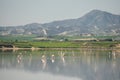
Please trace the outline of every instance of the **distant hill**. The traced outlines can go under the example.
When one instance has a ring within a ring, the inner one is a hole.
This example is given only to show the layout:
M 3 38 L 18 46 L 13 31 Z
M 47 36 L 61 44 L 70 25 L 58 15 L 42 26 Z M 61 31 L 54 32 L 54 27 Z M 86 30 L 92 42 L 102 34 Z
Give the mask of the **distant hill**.
M 36 23 L 29 24 L 22 26 L 5 27 L 0 27 L 0 33 L 1 35 L 16 34 L 22 35 L 25 34 L 35 34 L 41 36 L 59 35 L 68 35 L 72 36 L 77 35 L 82 35 L 86 34 L 91 35 L 89 34 L 96 35 L 120 35 L 120 15 L 111 14 L 111 13 L 104 11 L 97 10 L 93 10 L 83 16 L 79 18 L 75 19 L 70 19 L 58 21 L 54 21 L 49 23 L 42 24 Z

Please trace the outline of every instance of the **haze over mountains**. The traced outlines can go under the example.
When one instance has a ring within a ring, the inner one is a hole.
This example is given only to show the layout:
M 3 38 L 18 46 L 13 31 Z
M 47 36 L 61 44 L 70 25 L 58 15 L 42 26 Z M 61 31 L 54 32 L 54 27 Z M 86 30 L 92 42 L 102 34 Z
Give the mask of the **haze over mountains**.
M 93 10 L 83 16 L 79 18 L 75 19 L 70 19 L 58 21 L 56 21 L 48 23 L 41 24 L 37 23 L 28 24 L 23 26 L 15 26 L 9 27 L 11 26 L 7 27 L 9 26 L 3 27 L 1 25 L 0 30 L 0 35 L 26 35 L 26 34 L 28 35 L 35 34 L 39 36 L 45 36 L 60 35 L 64 35 L 68 36 L 67 35 L 71 36 L 84 34 L 91 35 L 120 35 L 120 15 L 118 15 L 112 14 L 108 12 L 97 10 Z

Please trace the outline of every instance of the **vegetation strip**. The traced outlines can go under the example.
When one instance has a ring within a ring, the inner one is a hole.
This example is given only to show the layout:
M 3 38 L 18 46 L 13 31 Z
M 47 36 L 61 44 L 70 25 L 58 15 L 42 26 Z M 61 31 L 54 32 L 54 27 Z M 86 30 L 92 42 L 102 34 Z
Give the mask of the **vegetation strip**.
M 107 41 L 95 42 L 88 42 L 84 41 L 80 42 L 70 41 L 61 41 L 63 42 L 57 41 L 40 41 L 38 42 L 30 41 L 28 42 L 0 42 L 0 48 L 17 48 L 15 49 L 20 48 L 27 48 L 25 49 L 30 48 L 32 49 L 37 48 L 35 49 L 40 48 L 111 48 L 116 47 L 116 45 L 120 44 L 120 42 L 118 41 L 113 41 L 115 42 L 111 41 Z

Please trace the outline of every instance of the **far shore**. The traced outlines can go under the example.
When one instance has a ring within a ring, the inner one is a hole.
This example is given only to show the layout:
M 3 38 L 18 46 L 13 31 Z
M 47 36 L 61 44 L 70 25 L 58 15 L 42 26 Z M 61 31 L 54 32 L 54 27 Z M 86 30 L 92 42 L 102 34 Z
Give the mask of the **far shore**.
M 38 50 L 83 50 L 81 49 L 85 50 L 83 49 L 88 50 L 119 50 L 119 48 L 88 48 L 84 47 L 80 48 L 82 47 L 78 48 L 68 48 L 70 47 L 66 48 L 33 48 L 35 47 L 29 48 L 11 48 L 3 47 L 5 48 L 0 48 L 0 50 L 4 51 L 11 50 L 15 51 L 20 50 L 29 50 L 33 51 Z
M 83 50 L 81 49 L 86 50 L 120 50 L 120 42 L 116 41 L 112 42 L 114 41 L 110 42 L 112 41 L 104 41 L 98 42 L 94 41 L 88 42 L 84 41 L 86 42 L 82 42 L 66 41 L 61 41 L 63 42 L 57 41 L 46 41 L 34 42 L 30 41 L 32 42 L 12 42 L 14 43 L 10 42 L 12 43 L 8 42 L 10 43 L 6 42 L 7 43 L 1 42 L 0 49 L 0 50 L 4 51 L 9 50 L 17 51 L 18 50 L 32 50 L 30 51 L 39 50 Z

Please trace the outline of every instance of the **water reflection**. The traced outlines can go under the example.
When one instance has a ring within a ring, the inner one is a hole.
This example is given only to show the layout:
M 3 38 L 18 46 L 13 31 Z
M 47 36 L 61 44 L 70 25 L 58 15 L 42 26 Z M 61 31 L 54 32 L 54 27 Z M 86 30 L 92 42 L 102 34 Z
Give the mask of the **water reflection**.
M 17 56 L 17 62 L 20 63 L 22 62 L 22 53 L 19 53 Z
M 61 61 L 62 61 L 64 66 L 65 66 L 65 58 L 64 57 L 65 53 L 63 52 L 60 53 Z
M 55 61 L 55 55 L 53 53 L 51 56 L 51 62 L 54 63 Z
M 66 77 L 69 77 L 69 80 L 79 80 L 77 79 L 86 80 L 120 80 L 120 59 L 119 52 L 113 51 L 104 51 L 86 50 L 82 50 L 78 51 L 40 51 L 32 52 L 28 51 L 12 52 L 6 53 L 8 52 L 1 52 L 0 57 L 0 77 L 5 76 L 3 73 L 7 73 L 6 74 L 10 71 L 13 75 L 21 75 L 25 74 L 26 75 L 30 74 L 35 77 L 36 75 L 34 74 L 39 74 L 43 75 L 47 77 L 46 75 L 52 75 L 53 78 L 52 79 L 48 78 L 49 79 L 45 78 L 45 80 L 58 80 L 58 79 L 54 77 L 59 76 L 61 76 L 61 80 L 62 79 Z M 18 72 L 20 71 L 25 71 L 21 73 Z M 22 77 L 21 79 L 27 79 L 23 77 Z M 14 77 L 13 80 L 15 80 Z M 2 71 L 5 70 L 7 71 Z M 15 74 L 14 72 L 15 70 Z M 31 77 L 30 75 L 29 77 Z M 39 79 L 41 79 L 40 77 Z
M 45 54 L 44 56 L 43 54 L 41 60 L 43 65 L 42 68 L 45 69 L 46 67 L 47 62 Z

